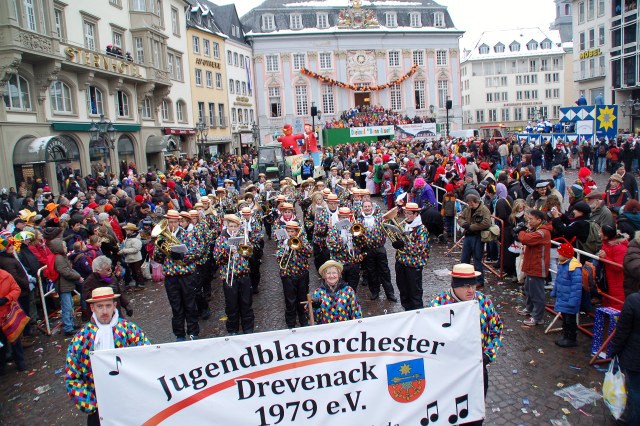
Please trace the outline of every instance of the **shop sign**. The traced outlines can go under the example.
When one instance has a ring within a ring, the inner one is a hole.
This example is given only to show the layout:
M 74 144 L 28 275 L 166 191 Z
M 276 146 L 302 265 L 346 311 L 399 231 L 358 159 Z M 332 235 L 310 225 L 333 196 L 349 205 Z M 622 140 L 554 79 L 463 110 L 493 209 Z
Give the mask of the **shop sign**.
M 195 134 L 195 130 L 193 129 L 170 128 L 165 128 L 164 131 L 166 135 L 191 135 Z
M 143 78 L 142 77 L 140 66 L 135 63 L 77 48 L 72 47 L 68 47 L 64 50 L 68 60 L 74 63 L 93 67 L 99 69 L 119 74 L 124 74 L 133 77 Z
M 220 63 L 215 61 L 202 59 L 203 58 L 197 58 L 196 61 L 196 65 L 201 65 L 210 67 L 216 69 L 221 69 L 221 67 Z
M 527 106 L 542 105 L 542 102 L 540 101 L 533 101 L 531 102 L 525 102 L 507 103 L 503 104 L 504 107 L 508 107 L 515 106 L 513 107 L 523 106 Z
M 600 48 L 597 48 L 593 49 L 580 52 L 579 57 L 579 59 L 586 59 L 598 56 L 600 56 L 602 53 Z
M 47 143 L 46 150 L 46 154 L 47 158 L 51 161 L 57 161 L 64 160 L 69 158 L 69 150 L 63 141 L 59 139 L 53 138 Z

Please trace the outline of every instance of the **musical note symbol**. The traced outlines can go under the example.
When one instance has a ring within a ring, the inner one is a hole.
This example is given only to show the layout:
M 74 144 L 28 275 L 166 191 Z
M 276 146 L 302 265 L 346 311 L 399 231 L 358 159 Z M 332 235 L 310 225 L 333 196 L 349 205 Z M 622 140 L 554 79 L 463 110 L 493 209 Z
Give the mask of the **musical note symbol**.
M 433 401 L 427 405 L 427 417 L 421 419 L 421 423 L 420 421 L 421 426 L 427 426 L 430 422 L 435 422 L 438 420 L 439 416 L 438 406 L 437 401 Z M 429 412 L 431 408 L 435 408 L 435 412 L 431 413 L 429 416 Z
M 109 374 L 111 376 L 115 376 L 119 375 L 119 366 L 122 364 L 121 359 L 119 356 L 116 356 L 116 370 L 110 371 Z
M 466 418 L 468 415 L 468 394 L 455 398 L 456 408 L 456 414 L 452 414 L 448 419 L 450 424 L 454 424 L 457 423 L 459 418 L 462 419 Z M 463 403 L 465 403 L 465 408 L 460 409 L 459 406 Z
M 452 310 L 450 310 L 450 317 L 449 322 L 446 322 L 442 324 L 442 327 L 445 328 L 451 327 L 452 323 L 452 318 L 455 314 L 456 313 Z

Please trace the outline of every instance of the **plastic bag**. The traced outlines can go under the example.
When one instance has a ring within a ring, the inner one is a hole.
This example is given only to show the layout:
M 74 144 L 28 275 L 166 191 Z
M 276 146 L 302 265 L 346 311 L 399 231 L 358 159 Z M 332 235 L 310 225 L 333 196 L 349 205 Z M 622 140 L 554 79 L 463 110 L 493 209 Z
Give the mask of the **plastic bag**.
M 162 264 L 156 262 L 152 262 L 151 264 L 152 272 L 152 278 L 154 282 L 158 282 L 163 281 L 164 278 L 162 268 Z
M 145 280 L 150 280 L 152 279 L 152 275 L 149 261 L 146 257 L 145 259 L 141 266 L 142 274 Z
M 625 378 L 619 367 L 617 357 L 614 357 L 610 364 L 608 371 L 605 373 L 605 377 L 603 383 L 603 398 L 611 413 L 616 420 L 620 418 L 624 411 L 627 399 L 627 393 L 625 383 Z M 617 372 L 614 372 L 617 366 Z

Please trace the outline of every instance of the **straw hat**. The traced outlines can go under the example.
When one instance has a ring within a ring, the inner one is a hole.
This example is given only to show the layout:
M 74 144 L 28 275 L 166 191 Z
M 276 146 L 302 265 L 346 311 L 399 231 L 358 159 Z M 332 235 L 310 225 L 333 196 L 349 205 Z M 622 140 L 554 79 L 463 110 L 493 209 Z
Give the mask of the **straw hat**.
M 338 272 L 341 276 L 344 267 L 342 263 L 337 262 L 333 260 L 329 260 L 324 263 L 324 264 L 320 266 L 319 271 L 319 275 L 323 277 L 324 277 L 324 273 L 327 269 L 331 267 L 336 267 L 338 270 Z
M 165 216 L 165 218 L 170 219 L 178 219 L 180 218 L 180 214 L 178 211 L 171 209 L 169 210 L 168 210 Z
M 130 223 L 128 223 L 122 227 L 122 229 L 130 231 L 138 231 L 138 227 L 134 224 Z
M 294 208 L 292 204 L 287 202 L 280 203 L 279 210 L 285 210 L 290 209 L 288 210 L 293 210 L 293 208 Z
M 234 214 L 225 214 L 223 218 L 224 221 L 231 222 L 235 223 L 239 225 L 241 223 L 241 219 L 237 216 Z
M 420 208 L 418 204 L 416 203 L 407 203 L 405 207 L 404 208 L 405 211 L 419 212 L 420 210 Z
M 252 209 L 248 207 L 245 207 L 241 209 L 241 214 L 246 215 L 251 215 L 252 213 Z
M 475 270 L 473 265 L 464 263 L 460 263 L 453 266 L 453 270 L 448 274 L 454 278 L 474 278 L 480 275 L 481 273 Z
M 340 207 L 338 211 L 338 216 L 350 216 L 352 213 L 349 207 Z
M 338 202 L 339 200 L 338 196 L 336 194 L 332 193 L 326 197 L 326 201 L 329 202 Z
M 120 294 L 114 294 L 112 287 L 98 287 L 92 291 L 91 298 L 86 300 L 86 302 L 91 303 L 95 303 L 107 300 L 112 300 L 120 297 Z
M 299 230 L 301 228 L 299 223 L 295 221 L 288 221 L 285 226 L 287 228 Z

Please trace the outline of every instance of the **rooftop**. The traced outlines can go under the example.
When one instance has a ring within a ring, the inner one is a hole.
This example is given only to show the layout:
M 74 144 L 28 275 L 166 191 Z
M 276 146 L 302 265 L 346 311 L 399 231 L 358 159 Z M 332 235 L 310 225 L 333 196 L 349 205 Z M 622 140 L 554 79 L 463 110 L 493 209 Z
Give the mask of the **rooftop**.
M 561 42 L 559 30 L 550 30 L 546 31 L 536 27 L 533 28 L 526 28 L 503 30 L 489 31 L 483 32 L 479 39 L 472 50 L 466 52 L 463 58 L 462 62 L 477 60 L 487 60 L 505 58 L 505 59 L 518 57 L 535 56 L 554 54 L 562 54 L 566 51 Z

